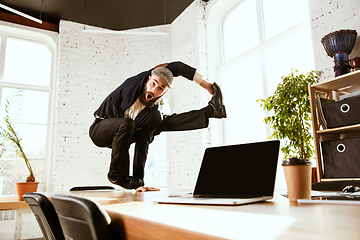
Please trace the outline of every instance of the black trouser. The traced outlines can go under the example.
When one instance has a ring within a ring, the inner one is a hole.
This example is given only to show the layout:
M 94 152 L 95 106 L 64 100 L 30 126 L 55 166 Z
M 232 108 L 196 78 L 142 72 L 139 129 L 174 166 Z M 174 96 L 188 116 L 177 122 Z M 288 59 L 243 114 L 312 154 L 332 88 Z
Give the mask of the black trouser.
M 135 124 L 132 119 L 124 118 L 110 118 L 106 119 L 96 119 L 89 129 L 89 136 L 97 147 L 107 147 L 112 148 L 110 168 L 109 171 L 109 176 L 119 177 L 117 176 L 125 177 L 129 176 L 129 150 L 131 143 L 136 142 L 134 137 L 135 129 Z M 207 111 L 209 106 L 202 109 L 164 117 L 163 123 L 156 129 L 154 134 L 156 135 L 163 131 L 179 131 L 200 129 L 208 127 L 209 118 Z M 142 169 L 145 163 L 134 163 L 133 175 L 143 179 L 144 168 Z M 136 146 L 139 147 L 148 147 L 146 146 Z
M 171 131 L 180 131 L 193 130 L 202 129 L 208 127 L 209 119 L 212 116 L 213 118 L 212 107 L 208 105 L 208 106 L 203 108 L 199 110 L 194 110 L 187 112 L 179 114 L 173 114 L 169 116 L 165 116 L 161 125 L 155 130 L 154 135 L 158 135 L 162 132 Z
M 135 125 L 133 119 L 123 118 L 110 118 L 106 119 L 96 119 L 92 125 L 91 125 L 89 133 L 90 137 L 96 146 L 101 147 L 107 147 L 112 148 L 111 159 L 109 174 L 111 176 L 118 176 L 125 177 L 129 176 L 129 151 L 130 146 L 133 141 L 133 137 L 135 129 Z

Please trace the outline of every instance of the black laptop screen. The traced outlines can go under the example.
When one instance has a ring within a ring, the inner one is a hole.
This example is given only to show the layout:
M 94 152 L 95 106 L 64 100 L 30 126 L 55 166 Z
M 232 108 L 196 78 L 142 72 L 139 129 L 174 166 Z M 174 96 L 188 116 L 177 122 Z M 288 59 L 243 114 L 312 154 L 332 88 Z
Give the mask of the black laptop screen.
M 194 196 L 244 197 L 273 196 L 280 143 L 277 139 L 274 141 L 260 142 L 254 143 L 226 146 L 207 148 L 204 154 L 203 160 L 194 192 Z

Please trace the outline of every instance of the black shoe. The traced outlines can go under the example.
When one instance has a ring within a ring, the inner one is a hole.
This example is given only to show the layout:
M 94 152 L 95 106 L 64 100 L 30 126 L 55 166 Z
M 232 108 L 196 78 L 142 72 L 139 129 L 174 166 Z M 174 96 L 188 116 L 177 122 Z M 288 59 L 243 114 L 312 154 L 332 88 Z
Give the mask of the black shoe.
M 209 105 L 213 107 L 214 111 L 214 117 L 217 118 L 226 118 L 227 116 L 225 107 L 223 104 L 223 98 L 221 90 L 219 86 L 215 83 L 214 83 L 212 87 L 214 91 L 214 92 L 213 96 L 209 102 Z
M 125 177 L 117 177 L 117 179 L 115 180 L 111 179 L 108 174 L 108 180 L 112 183 L 120 186 L 126 189 L 136 189 L 141 186 L 144 186 L 144 182 L 143 180 L 136 177 L 131 176 Z

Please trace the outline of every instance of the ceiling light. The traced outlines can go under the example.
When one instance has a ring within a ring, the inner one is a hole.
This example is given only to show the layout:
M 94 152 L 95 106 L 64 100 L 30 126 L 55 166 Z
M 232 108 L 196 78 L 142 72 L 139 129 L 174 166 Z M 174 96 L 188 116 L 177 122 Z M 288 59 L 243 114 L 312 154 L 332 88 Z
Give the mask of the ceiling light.
M 26 14 L 16 10 L 12 8 L 6 6 L 2 4 L 0 4 L 0 7 L 6 10 L 21 16 L 29 19 L 38 23 L 42 24 L 42 20 L 35 18 Z

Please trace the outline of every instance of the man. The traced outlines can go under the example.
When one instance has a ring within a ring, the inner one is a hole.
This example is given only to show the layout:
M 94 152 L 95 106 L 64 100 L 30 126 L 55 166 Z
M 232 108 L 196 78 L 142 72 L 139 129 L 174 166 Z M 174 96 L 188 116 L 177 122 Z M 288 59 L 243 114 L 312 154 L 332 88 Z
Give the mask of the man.
M 173 63 L 159 65 L 152 69 L 142 72 L 135 76 L 129 78 L 115 90 L 107 96 L 98 109 L 94 112 L 95 120 L 91 126 L 89 132 L 90 137 L 96 146 L 112 148 L 110 168 L 108 174 L 108 178 L 111 183 L 115 184 L 127 189 L 137 189 L 137 191 L 156 190 L 151 188 L 144 187 L 144 169 L 148 151 L 148 146 L 152 141 L 154 136 L 159 134 L 163 131 L 179 131 L 206 128 L 210 117 L 222 118 L 226 117 L 226 112 L 223 104 L 221 91 L 216 83 L 211 84 L 202 79 L 201 75 L 197 73 L 195 69 L 181 62 L 171 62 Z M 208 106 L 202 109 L 185 113 L 162 117 L 158 109 L 158 103 L 160 99 L 172 86 L 174 76 L 181 76 L 194 81 L 207 90 L 213 96 Z M 133 176 L 129 176 L 129 148 L 132 143 L 135 143 L 135 152 L 133 162 Z

